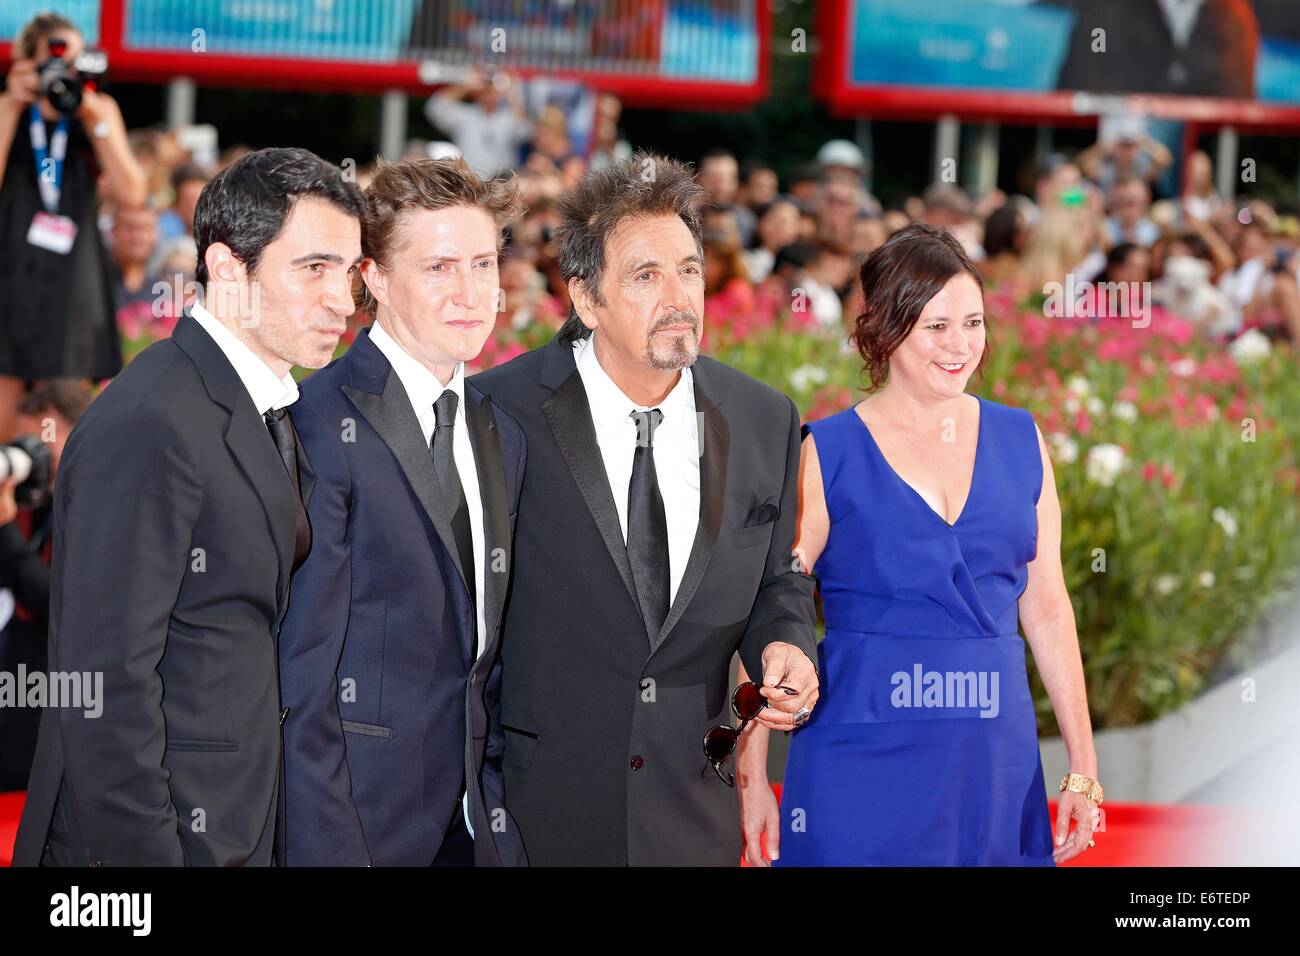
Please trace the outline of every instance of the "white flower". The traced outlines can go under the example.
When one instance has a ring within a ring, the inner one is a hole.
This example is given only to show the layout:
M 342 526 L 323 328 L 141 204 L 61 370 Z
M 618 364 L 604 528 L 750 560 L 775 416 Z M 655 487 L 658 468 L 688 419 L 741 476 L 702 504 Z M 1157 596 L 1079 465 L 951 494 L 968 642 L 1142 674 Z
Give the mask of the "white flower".
M 790 381 L 793 388 L 797 391 L 803 392 L 809 390 L 809 388 L 824 384 L 827 379 L 827 373 L 825 369 L 819 366 L 811 365 L 803 365 L 793 370 L 790 374 Z
M 1172 575 L 1162 575 L 1154 580 L 1153 584 L 1153 588 L 1156 593 L 1163 596 L 1173 593 L 1176 589 L 1178 585 L 1178 578 Z
M 1121 400 L 1116 402 L 1112 408 L 1112 413 L 1115 418 L 1127 422 L 1131 422 L 1136 421 L 1138 414 L 1137 406 L 1131 401 Z
M 1173 374 L 1182 377 L 1190 377 L 1196 372 L 1196 364 L 1194 359 L 1190 358 L 1184 358 L 1175 361 L 1170 365 L 1170 369 Z
M 1216 579 L 1213 572 L 1208 570 L 1200 573 L 1197 578 L 1198 583 L 1203 587 L 1208 588 L 1212 588 L 1215 584 Z
M 1088 452 L 1086 465 L 1088 479 L 1104 486 L 1110 486 L 1124 469 L 1127 463 L 1125 451 L 1119 446 L 1108 442 L 1093 446 Z
M 1066 397 L 1063 403 L 1064 410 L 1069 414 L 1074 414 L 1078 412 L 1081 406 L 1078 400 L 1072 395 Z
M 1054 432 L 1049 436 L 1048 441 L 1055 453 L 1054 458 L 1062 463 L 1067 464 L 1075 462 L 1078 457 L 1078 447 L 1075 441 L 1062 433 Z
M 1220 525 L 1227 537 L 1232 538 L 1236 536 L 1238 529 L 1238 525 L 1234 516 L 1224 508 L 1217 507 L 1212 510 L 1211 516 L 1214 521 Z
M 1089 413 L 1093 415 L 1100 415 L 1103 411 L 1105 407 L 1101 399 L 1091 396 L 1086 399 L 1085 405 Z
M 1246 331 L 1231 342 L 1228 347 L 1228 351 L 1233 360 L 1240 366 L 1249 364 L 1261 360 L 1269 355 L 1272 350 L 1270 340 L 1257 329 L 1252 328 Z
M 1065 384 L 1066 389 L 1071 392 L 1080 397 L 1090 394 L 1090 383 L 1086 378 L 1080 375 L 1074 375 Z

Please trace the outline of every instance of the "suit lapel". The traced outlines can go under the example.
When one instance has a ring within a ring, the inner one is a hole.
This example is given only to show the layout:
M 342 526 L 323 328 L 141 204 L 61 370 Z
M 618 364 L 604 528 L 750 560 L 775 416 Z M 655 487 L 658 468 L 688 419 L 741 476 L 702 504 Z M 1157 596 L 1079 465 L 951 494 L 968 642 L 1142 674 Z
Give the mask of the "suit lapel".
M 700 471 L 701 483 L 700 516 L 691 552 L 672 605 L 661 629 L 651 646 L 651 654 L 658 650 L 689 605 L 706 571 L 720 530 L 725 503 L 730 438 L 728 423 L 719 409 L 707 363 L 697 362 L 692 370 L 698 426 L 701 430 L 702 461 Z
M 468 434 L 474 453 L 483 513 L 485 566 L 477 577 L 483 588 L 485 626 L 489 641 L 496 632 L 509 582 L 511 540 L 510 535 L 508 499 L 499 433 L 491 399 L 481 398 L 476 388 L 466 384 L 466 417 L 469 428 Z
M 625 585 L 628 594 L 639 613 L 639 605 L 618 513 L 598 443 L 585 389 L 573 359 L 571 346 L 559 342 L 558 338 L 553 340 L 544 370 L 542 382 L 555 390 L 542 402 L 541 408 L 550 425 L 558 446 L 597 526 L 607 550 Z
M 363 387 L 343 384 L 342 391 L 380 436 L 397 460 L 406 480 L 428 516 L 457 570 L 463 586 L 468 590 L 450 522 L 438 484 L 430 451 L 405 389 L 378 348 L 362 333 L 357 338 L 343 360 L 361 350 L 353 362 L 369 366 L 363 372 Z
M 230 413 L 224 439 L 237 465 L 249 479 L 266 513 L 279 563 L 278 602 L 283 611 L 289 583 L 295 542 L 297 506 L 291 484 L 274 442 L 237 372 L 216 343 L 188 312 L 182 316 L 171 337 L 193 360 L 211 397 Z

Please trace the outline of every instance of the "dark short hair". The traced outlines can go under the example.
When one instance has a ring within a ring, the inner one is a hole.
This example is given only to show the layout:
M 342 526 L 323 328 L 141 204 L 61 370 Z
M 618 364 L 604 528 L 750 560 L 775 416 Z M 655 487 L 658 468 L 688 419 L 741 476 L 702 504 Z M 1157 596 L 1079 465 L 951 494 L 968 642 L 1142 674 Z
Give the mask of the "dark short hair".
M 818 252 L 812 243 L 798 241 L 787 245 L 778 250 L 774 257 L 773 272 L 777 272 L 786 267 L 791 267 L 797 269 L 804 269 L 815 260 Z
M 755 222 L 760 221 L 776 208 L 785 205 L 793 206 L 798 213 L 802 214 L 801 204 L 793 197 L 786 194 L 778 194 L 773 199 L 759 207 L 755 212 Z
M 173 190 L 177 190 L 187 182 L 209 182 L 210 175 L 197 165 L 190 163 L 183 163 L 175 168 L 170 177 L 170 183 Z
M 196 280 L 201 287 L 207 284 L 206 250 L 213 242 L 226 244 L 251 273 L 255 271 L 264 249 L 280 235 L 296 201 L 306 196 L 326 201 L 361 221 L 367 204 L 357 183 L 346 180 L 341 169 L 304 148 L 266 148 L 246 154 L 217 174 L 204 188 L 197 203 L 194 220 L 194 234 L 197 250 Z
M 983 283 L 979 273 L 957 240 L 945 229 L 917 222 L 900 229 L 868 256 L 861 267 L 859 277 L 865 301 L 865 311 L 857 317 L 848 341 L 860 352 L 870 384 L 864 388 L 869 392 L 877 391 L 888 379 L 890 357 L 916 325 L 925 306 L 953 277 L 963 273 L 970 275 L 983 293 Z M 976 371 L 980 372 L 992 350 L 991 340 L 986 336 L 985 347 Z
M 1136 251 L 1145 251 L 1144 247 L 1136 243 L 1124 241 L 1115 245 L 1107 255 L 1107 261 L 1100 277 L 1102 281 L 1111 281 L 1113 271 L 1123 266 L 1129 257 Z
M 597 304 L 605 304 L 600 289 L 606 265 L 607 245 L 609 237 L 622 222 L 649 216 L 677 215 L 688 228 L 702 256 L 701 206 L 708 198 L 707 190 L 696 182 L 688 165 L 660 155 L 639 151 L 633 156 L 589 172 L 577 186 L 560 198 L 559 209 L 561 216 L 559 266 L 563 282 L 579 279 Z M 559 333 L 560 341 L 570 343 L 591 334 L 570 303 L 568 316 Z
M 23 398 L 18 407 L 19 414 L 35 417 L 52 410 L 74 425 L 79 421 L 94 397 L 92 389 L 84 380 L 68 378 L 57 378 L 38 382 Z
M 821 165 L 814 161 L 808 161 L 797 166 L 789 181 L 789 186 L 807 182 L 820 182 L 822 177 Z
M 710 160 L 715 159 L 725 159 L 735 161 L 735 155 L 727 149 L 722 147 L 712 147 L 702 152 L 699 162 L 700 167 Z
M 992 259 L 1005 252 L 1017 252 L 1017 239 L 1023 228 L 1023 212 L 1014 202 L 1006 202 L 991 213 L 985 221 L 983 245 L 987 258 Z
M 760 172 L 774 172 L 773 167 L 766 161 L 760 158 L 749 157 L 740 164 L 739 176 L 742 182 L 748 183 L 753 176 Z
M 492 218 L 497 231 L 497 247 L 499 253 L 506 227 L 524 214 L 515 177 L 483 180 L 462 157 L 441 159 L 421 158 L 395 163 L 380 161 L 365 192 L 368 209 L 362 221 L 362 252 L 383 268 L 387 267 L 400 239 L 399 231 L 404 214 L 412 211 L 431 210 L 462 206 L 480 209 Z M 375 315 L 377 303 L 366 284 L 361 282 L 357 306 L 368 315 Z

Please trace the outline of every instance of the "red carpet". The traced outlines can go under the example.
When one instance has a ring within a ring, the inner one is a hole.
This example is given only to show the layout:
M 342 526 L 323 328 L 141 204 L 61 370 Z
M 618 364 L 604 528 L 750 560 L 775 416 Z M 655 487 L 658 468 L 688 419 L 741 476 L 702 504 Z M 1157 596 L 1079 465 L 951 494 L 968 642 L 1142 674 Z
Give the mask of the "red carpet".
M 12 859 L 12 851 L 19 821 L 25 798 L 25 793 L 0 793 L 0 866 L 10 866 Z
M 1105 831 L 1096 835 L 1096 846 L 1066 866 L 1166 866 L 1197 865 L 1204 862 L 1205 849 L 1226 826 L 1241 819 L 1240 814 L 1225 808 L 1187 805 L 1165 806 L 1142 804 L 1105 804 Z M 8 866 L 25 795 L 21 793 L 0 793 L 0 866 Z M 1055 800 L 1050 805 L 1055 820 Z

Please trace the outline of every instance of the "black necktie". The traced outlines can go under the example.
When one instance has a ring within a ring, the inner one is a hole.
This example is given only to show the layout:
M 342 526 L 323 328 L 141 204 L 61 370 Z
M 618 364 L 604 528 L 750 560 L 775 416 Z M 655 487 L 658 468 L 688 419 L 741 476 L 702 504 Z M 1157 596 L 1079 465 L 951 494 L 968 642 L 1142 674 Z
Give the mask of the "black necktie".
M 292 569 L 297 570 L 310 549 L 311 538 L 310 525 L 302 502 L 298 466 L 298 440 L 286 407 L 265 412 L 264 418 L 292 484 L 296 503 L 294 555 Z
M 431 441 L 431 449 L 437 477 L 451 520 L 452 529 L 471 602 L 476 602 L 475 564 L 468 507 L 455 462 L 453 442 L 458 395 L 448 388 L 434 403 L 436 422 Z
M 634 411 L 629 415 L 637 424 L 637 437 L 628 496 L 627 550 L 641 610 L 651 642 L 656 640 L 668 613 L 670 584 L 668 538 L 665 508 L 658 484 L 653 454 L 653 435 L 663 417 L 662 412 L 656 408 L 645 411 Z

